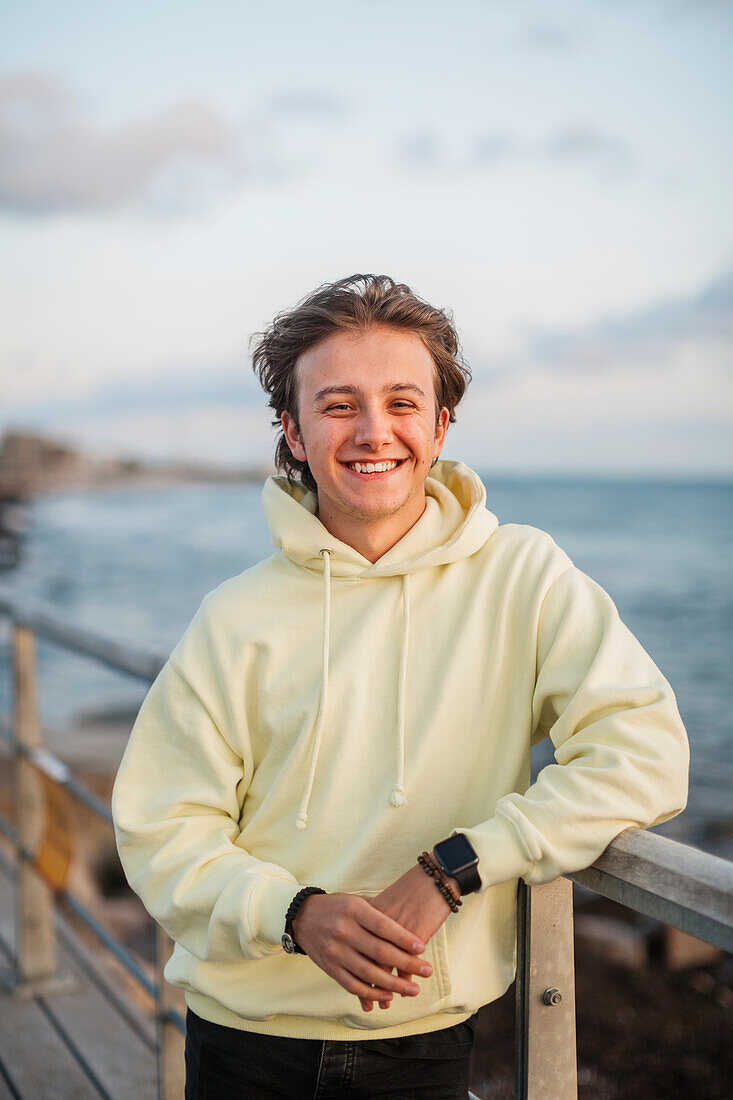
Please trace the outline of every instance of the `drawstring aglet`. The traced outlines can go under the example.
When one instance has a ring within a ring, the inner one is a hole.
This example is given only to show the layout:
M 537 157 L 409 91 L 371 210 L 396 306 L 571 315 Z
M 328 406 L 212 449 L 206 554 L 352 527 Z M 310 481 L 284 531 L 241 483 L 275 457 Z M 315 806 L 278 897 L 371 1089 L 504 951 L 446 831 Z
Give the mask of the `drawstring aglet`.
M 407 803 L 407 799 L 404 790 L 401 786 L 396 786 L 392 793 L 390 800 L 392 806 L 399 807 Z

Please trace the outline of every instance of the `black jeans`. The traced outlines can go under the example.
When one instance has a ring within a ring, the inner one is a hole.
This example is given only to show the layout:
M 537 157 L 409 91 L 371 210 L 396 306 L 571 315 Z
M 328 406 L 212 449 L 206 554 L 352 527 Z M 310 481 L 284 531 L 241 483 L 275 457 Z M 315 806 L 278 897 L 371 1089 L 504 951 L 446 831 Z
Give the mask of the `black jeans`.
M 186 1079 L 185 1100 L 305 1100 L 344 1097 L 389 1097 L 393 1100 L 467 1100 L 470 1058 L 477 1016 L 452 1027 L 426 1034 L 379 1040 L 337 1041 L 285 1038 L 228 1028 L 202 1019 L 188 1009 L 186 1020 Z

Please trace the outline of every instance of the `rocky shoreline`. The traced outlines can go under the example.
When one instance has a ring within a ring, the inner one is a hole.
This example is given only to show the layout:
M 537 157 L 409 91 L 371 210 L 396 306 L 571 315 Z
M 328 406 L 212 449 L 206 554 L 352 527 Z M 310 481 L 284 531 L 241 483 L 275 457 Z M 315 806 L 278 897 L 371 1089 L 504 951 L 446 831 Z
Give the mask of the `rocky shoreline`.
M 224 483 L 261 481 L 273 470 L 268 466 L 233 468 L 198 462 L 181 461 L 153 462 L 129 456 L 99 456 L 86 453 L 61 440 L 32 432 L 6 431 L 0 440 L 0 501 L 17 502 L 27 500 L 37 494 L 77 489 L 107 488 L 120 485 L 171 485 L 194 482 L 220 482 Z

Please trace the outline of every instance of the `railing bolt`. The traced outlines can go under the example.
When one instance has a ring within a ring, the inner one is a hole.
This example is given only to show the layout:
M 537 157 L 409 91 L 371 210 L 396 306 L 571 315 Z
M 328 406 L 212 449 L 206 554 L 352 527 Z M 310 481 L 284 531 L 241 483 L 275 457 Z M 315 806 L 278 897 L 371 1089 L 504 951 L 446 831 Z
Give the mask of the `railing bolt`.
M 557 988 L 551 987 L 544 991 L 542 998 L 544 1004 L 551 1007 L 556 1006 L 562 1002 L 562 994 Z

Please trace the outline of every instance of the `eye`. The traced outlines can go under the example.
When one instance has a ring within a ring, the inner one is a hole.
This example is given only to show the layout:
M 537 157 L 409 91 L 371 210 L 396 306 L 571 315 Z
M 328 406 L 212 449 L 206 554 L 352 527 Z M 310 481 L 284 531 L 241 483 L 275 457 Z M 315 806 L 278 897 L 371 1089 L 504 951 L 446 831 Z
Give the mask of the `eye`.
M 344 402 L 329 404 L 324 411 L 328 412 L 332 412 L 349 411 L 350 407 L 348 403 Z
M 393 402 L 393 407 L 399 409 L 404 409 L 411 410 L 415 408 L 415 406 L 412 402 L 405 400 L 401 399 Z

